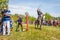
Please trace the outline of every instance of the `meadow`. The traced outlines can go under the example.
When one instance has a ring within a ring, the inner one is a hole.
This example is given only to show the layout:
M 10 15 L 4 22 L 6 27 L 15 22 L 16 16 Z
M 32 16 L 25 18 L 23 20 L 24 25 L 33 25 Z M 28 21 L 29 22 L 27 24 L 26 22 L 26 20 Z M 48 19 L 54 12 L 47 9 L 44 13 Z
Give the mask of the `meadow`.
M 16 26 L 18 25 L 14 25 L 12 32 L 11 30 L 11 35 L 9 37 L 8 35 L 4 36 L 1 35 L 0 38 L 0 40 L 60 40 L 60 27 L 47 26 L 43 26 L 42 29 L 43 30 L 37 29 L 36 28 L 35 30 L 34 25 L 29 25 L 29 30 L 27 31 L 20 32 L 20 31 L 20 27 L 18 32 L 16 32 Z M 23 25 L 24 28 L 26 28 L 26 25 Z

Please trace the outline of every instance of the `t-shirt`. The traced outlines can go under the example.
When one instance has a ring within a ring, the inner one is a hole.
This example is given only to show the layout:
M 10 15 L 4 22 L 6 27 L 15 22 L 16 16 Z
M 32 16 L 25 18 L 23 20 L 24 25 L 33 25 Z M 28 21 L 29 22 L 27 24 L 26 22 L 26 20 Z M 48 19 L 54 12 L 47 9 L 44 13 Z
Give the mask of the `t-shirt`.
M 4 16 L 3 19 L 3 21 L 9 21 L 10 20 L 10 16 Z
M 19 24 L 20 23 L 22 22 L 22 18 L 20 18 L 17 20 Z

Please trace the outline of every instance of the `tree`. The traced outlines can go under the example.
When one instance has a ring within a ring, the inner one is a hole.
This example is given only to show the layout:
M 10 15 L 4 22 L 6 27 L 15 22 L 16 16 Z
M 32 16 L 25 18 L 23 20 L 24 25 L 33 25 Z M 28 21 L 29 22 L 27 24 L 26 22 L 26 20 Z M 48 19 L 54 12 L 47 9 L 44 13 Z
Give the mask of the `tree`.
M 29 21 L 32 25 L 36 19 L 35 17 L 31 16 L 29 16 Z
M 53 19 L 60 20 L 60 17 L 53 17 L 55 18 Z
M 4 8 L 4 7 L 8 9 L 8 4 L 9 0 L 0 0 L 0 14 L 1 12 Z
M 59 19 L 60 21 L 60 17 L 56 17 Z
M 52 17 L 49 13 L 45 13 L 45 19 L 48 20 L 53 19 L 53 15 Z

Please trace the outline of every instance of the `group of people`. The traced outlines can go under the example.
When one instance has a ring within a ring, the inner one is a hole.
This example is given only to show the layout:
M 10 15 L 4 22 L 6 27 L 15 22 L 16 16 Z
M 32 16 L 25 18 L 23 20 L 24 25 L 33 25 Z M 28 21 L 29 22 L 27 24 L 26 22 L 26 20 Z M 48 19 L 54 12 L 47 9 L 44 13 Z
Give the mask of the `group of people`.
M 2 15 L 0 15 L 0 34 L 3 35 L 7 35 L 5 34 L 10 35 L 10 31 L 12 30 L 13 26 L 12 27 L 13 21 L 11 17 L 10 12 L 9 10 L 4 10 L 0 13 L 2 13 Z M 18 29 L 20 24 L 21 26 L 21 31 L 23 31 L 22 22 L 22 18 L 20 17 L 19 16 L 17 21 L 18 23 L 18 27 L 17 25 L 16 32 Z
M 59 26 L 60 24 L 60 20 L 45 20 L 43 23 L 44 25 L 53 26 L 51 25 L 55 26 Z
M 5 34 L 10 35 L 10 31 L 12 30 L 13 26 L 12 27 L 13 22 L 11 16 L 10 15 L 10 11 L 8 10 L 4 10 L 0 13 L 2 13 L 2 17 L 0 14 L 0 33 L 4 34 L 2 35 L 7 35 Z M 37 21 L 34 23 L 41 25 L 42 25 L 42 23 L 46 25 L 52 25 L 52 21 L 50 20 L 51 21 L 47 21 L 45 20 L 44 22 L 44 16 L 42 12 L 41 13 L 39 8 L 37 11 L 38 15 Z M 23 31 L 22 23 L 22 19 L 19 15 L 17 21 L 18 24 L 16 28 L 16 30 L 17 32 L 20 25 L 21 27 L 21 31 Z M 57 24 L 59 24 L 55 21 L 53 21 L 53 25 L 57 26 L 55 25 Z M 60 21 L 59 20 L 59 22 L 60 22 Z M 41 26 L 40 25 L 40 27 L 41 27 Z
M 2 10 L 1 14 L 2 12 L 2 15 L 0 15 L 0 30 L 1 34 L 5 35 L 7 35 L 5 34 L 10 35 L 10 30 L 12 27 L 12 20 L 10 16 L 10 11 L 8 10 Z

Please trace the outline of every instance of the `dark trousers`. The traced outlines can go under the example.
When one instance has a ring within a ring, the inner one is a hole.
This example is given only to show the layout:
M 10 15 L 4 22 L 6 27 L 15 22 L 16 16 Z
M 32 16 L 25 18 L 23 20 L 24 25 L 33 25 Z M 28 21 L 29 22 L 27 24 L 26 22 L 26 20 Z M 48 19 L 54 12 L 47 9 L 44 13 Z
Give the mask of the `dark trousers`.
M 21 27 L 21 31 L 23 31 L 22 23 L 18 23 L 17 28 L 16 26 L 16 30 L 17 32 L 20 25 Z

